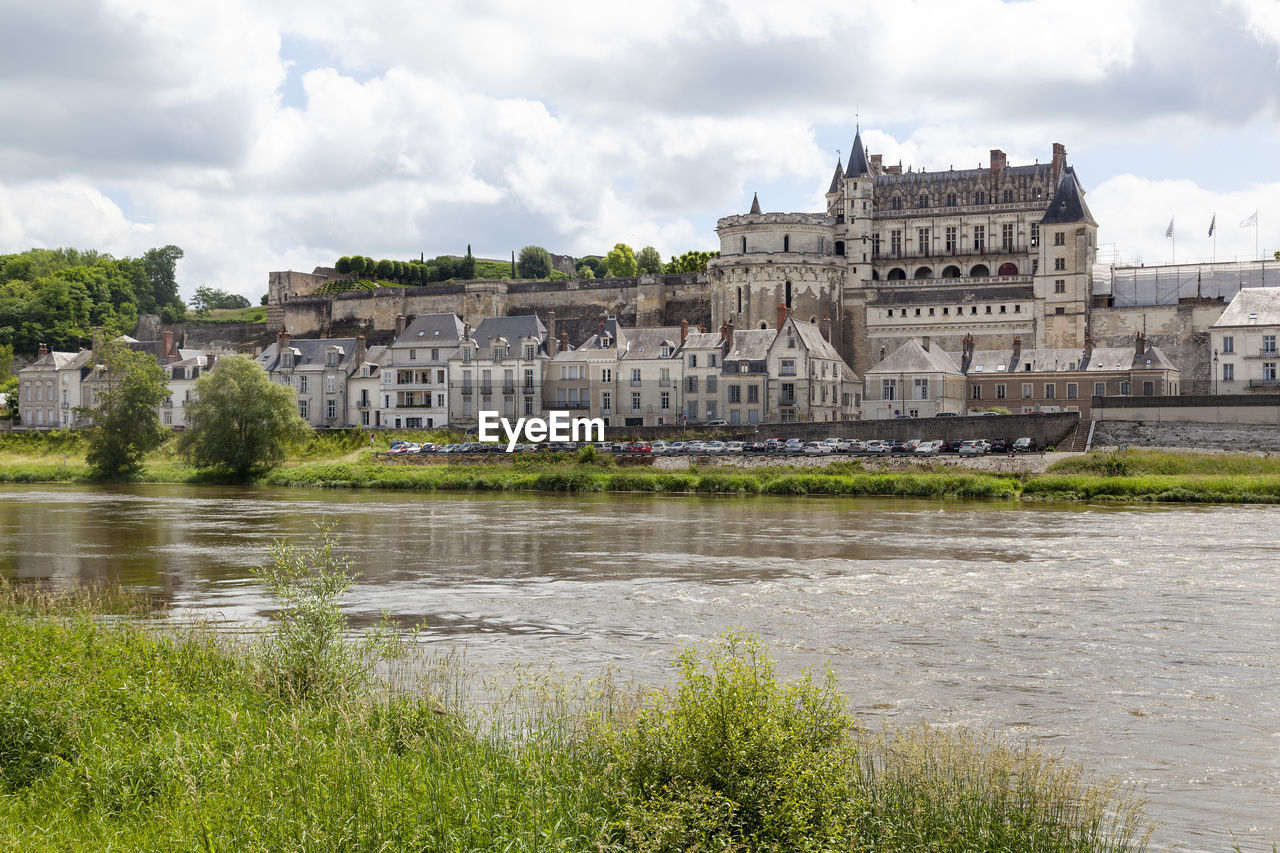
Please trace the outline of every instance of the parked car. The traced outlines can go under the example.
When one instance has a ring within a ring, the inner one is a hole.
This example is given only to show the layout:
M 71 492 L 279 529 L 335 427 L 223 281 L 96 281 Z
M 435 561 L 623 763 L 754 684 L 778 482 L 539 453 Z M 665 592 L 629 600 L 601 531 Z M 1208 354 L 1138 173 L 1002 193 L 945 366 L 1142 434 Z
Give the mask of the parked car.
M 710 454 L 721 454 L 725 452 L 726 448 L 726 443 L 722 441 L 709 441 L 704 443 L 703 448 L 703 452 Z
M 766 446 L 766 452 L 773 453 L 777 453 L 784 452 L 785 448 L 785 441 L 780 438 L 769 438 L 764 442 Z
M 687 443 L 683 441 L 674 441 L 667 445 L 666 453 L 673 454 L 679 454 L 687 452 Z
M 908 455 L 913 452 L 914 447 L 908 445 L 907 441 L 899 440 L 895 440 L 891 443 L 890 450 L 890 455 Z
M 650 452 L 655 455 L 667 455 L 670 451 L 670 446 L 665 440 L 658 440 L 650 443 Z
M 1034 452 L 1036 449 L 1036 444 L 1034 440 L 1029 437 L 1020 437 L 1014 441 L 1011 450 L 1015 453 L 1021 453 Z
M 764 441 L 757 441 L 749 443 L 745 446 L 744 451 L 750 453 L 763 453 L 768 451 L 769 447 L 768 442 Z
M 967 440 L 961 443 L 958 453 L 962 456 L 978 456 L 983 455 L 987 452 L 984 441 L 979 440 Z
M 730 441 L 725 444 L 725 453 L 743 453 L 745 449 L 745 443 L 741 441 Z
M 788 438 L 783 445 L 783 452 L 791 454 L 796 454 L 801 453 L 805 442 L 800 439 L 794 438 Z
M 932 456 L 938 454 L 943 443 L 941 440 L 931 440 L 933 441 L 922 442 L 917 445 L 914 452 L 918 456 Z
M 963 443 L 961 440 L 944 440 L 940 452 L 947 453 L 957 453 Z
M 870 440 L 864 444 L 863 452 L 872 455 L 890 455 L 892 444 L 883 440 Z
M 627 452 L 634 454 L 652 454 L 652 446 L 649 442 L 641 441 L 631 442 Z
M 1002 438 L 998 438 L 991 441 L 991 453 L 1005 453 L 1009 452 L 1010 446 L 1010 442 L 1006 439 Z
M 727 421 L 720 419 L 716 420 L 711 420 L 706 422 L 706 426 L 711 427 L 724 427 L 729 425 Z
M 801 452 L 806 455 L 830 454 L 832 451 L 830 445 L 824 442 L 816 441 L 810 441 L 804 443 L 801 448 Z
M 938 418 L 947 417 L 958 417 L 958 414 L 953 412 L 938 412 L 933 416 Z

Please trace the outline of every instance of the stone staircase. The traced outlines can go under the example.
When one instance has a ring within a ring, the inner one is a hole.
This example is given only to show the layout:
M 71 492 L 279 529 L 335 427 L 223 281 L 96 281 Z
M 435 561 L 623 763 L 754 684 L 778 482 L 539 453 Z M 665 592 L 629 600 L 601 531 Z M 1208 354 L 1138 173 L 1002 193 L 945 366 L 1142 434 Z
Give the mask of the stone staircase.
M 1084 452 L 1087 446 L 1091 423 L 1080 420 L 1077 424 L 1071 435 L 1063 441 L 1060 449 L 1072 452 Z

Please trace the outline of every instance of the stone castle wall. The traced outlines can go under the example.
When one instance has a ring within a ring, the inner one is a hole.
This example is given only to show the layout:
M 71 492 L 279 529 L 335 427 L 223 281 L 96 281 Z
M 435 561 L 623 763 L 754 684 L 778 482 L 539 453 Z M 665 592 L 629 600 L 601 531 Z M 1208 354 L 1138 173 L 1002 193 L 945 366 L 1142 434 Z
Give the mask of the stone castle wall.
M 1226 304 L 1211 299 L 1197 302 L 1164 306 L 1093 308 L 1091 320 L 1091 333 L 1096 346 L 1131 346 L 1138 332 L 1145 333 L 1149 344 L 1159 347 L 1177 366 L 1181 374 L 1180 386 L 1185 394 L 1205 394 L 1211 391 L 1212 356 L 1209 329 L 1226 308 Z

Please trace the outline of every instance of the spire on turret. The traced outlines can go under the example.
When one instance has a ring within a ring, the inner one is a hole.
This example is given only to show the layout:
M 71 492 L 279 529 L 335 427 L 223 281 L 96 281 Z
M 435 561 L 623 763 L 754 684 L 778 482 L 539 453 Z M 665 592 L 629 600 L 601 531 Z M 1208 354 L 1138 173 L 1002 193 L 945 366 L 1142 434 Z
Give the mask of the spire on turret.
M 863 144 L 860 135 L 860 127 L 856 132 L 848 166 L 843 176 L 850 178 L 865 176 L 870 174 L 870 169 L 867 161 Z
M 750 214 L 761 214 L 762 212 L 758 199 L 758 194 L 753 193 L 753 200 L 752 205 L 750 210 Z
M 1066 165 L 1056 191 L 1040 223 L 1044 225 L 1084 222 L 1091 225 L 1097 224 L 1084 200 L 1084 191 L 1077 179 L 1073 168 Z
M 840 183 L 843 177 L 843 169 L 839 157 L 836 164 L 835 171 L 827 194 L 835 194 L 839 192 Z

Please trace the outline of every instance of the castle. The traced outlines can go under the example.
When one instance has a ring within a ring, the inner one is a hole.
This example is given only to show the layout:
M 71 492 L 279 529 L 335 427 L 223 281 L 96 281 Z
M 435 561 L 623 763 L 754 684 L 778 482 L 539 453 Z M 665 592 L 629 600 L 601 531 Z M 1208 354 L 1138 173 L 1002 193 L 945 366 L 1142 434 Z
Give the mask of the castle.
M 773 328 L 781 304 L 797 319 L 826 327 L 837 350 L 860 376 L 908 340 L 929 336 L 939 348 L 959 352 L 967 341 L 979 350 L 1008 348 L 1016 337 L 1035 349 L 1079 349 L 1090 336 L 1098 346 L 1131 346 L 1136 334 L 1162 348 L 1177 365 L 1188 393 L 1207 392 L 1210 373 L 1209 330 L 1238 288 L 1280 285 L 1280 263 L 1256 262 L 1126 268 L 1097 263 L 1098 229 L 1063 145 L 1053 143 L 1048 162 L 1010 166 L 1003 151 L 992 148 L 987 167 L 925 171 L 884 164 L 881 155 L 868 155 L 857 130 L 847 164 L 836 163 L 822 213 L 765 212 L 756 198 L 749 213 L 724 217 L 716 223 L 721 252 L 704 274 L 561 281 L 462 281 L 321 295 L 318 288 L 338 275 L 332 270 L 270 272 L 268 323 L 298 336 L 390 331 L 399 315 L 454 313 L 475 324 L 485 317 L 554 314 L 574 344 L 587 339 L 606 316 L 626 326 L 678 326 L 682 320 L 714 330 L 730 323 L 737 329 Z

